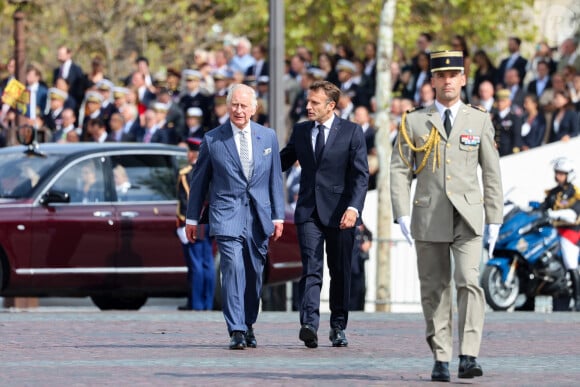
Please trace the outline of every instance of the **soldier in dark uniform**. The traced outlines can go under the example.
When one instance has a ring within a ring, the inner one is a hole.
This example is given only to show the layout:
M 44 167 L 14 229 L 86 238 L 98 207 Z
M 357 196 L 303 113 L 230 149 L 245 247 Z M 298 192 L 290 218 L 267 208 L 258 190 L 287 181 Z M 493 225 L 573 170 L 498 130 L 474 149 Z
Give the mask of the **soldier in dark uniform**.
M 58 130 L 62 129 L 62 118 L 61 116 L 64 109 L 64 103 L 68 97 L 68 94 L 64 91 L 53 87 L 49 89 L 49 103 L 50 109 L 44 117 L 45 125 L 49 128 L 54 132 Z
M 521 128 L 522 124 L 521 117 L 517 115 L 512 111 L 511 107 L 510 92 L 506 89 L 501 89 L 496 94 L 497 110 L 492 113 L 492 122 L 495 129 L 495 141 L 497 145 L 500 157 L 519 152 L 523 144 L 521 134 Z
M 372 242 L 372 233 L 362 222 L 357 228 L 355 234 L 355 247 L 352 259 L 351 268 L 350 306 L 349 304 L 349 311 L 364 311 L 366 292 L 366 286 L 365 263 L 369 258 L 369 252 Z
M 187 304 L 177 308 L 180 310 L 211 310 L 213 306 L 213 302 L 215 283 L 215 271 L 211 240 L 209 234 L 209 225 L 205 224 L 199 224 L 197 229 L 198 233 L 196 241 L 192 243 L 188 241 L 185 235 L 185 225 L 186 213 L 192 173 L 197 160 L 201 139 L 197 138 L 188 138 L 186 142 L 188 146 L 188 152 L 187 157 L 190 164 L 179 171 L 177 191 L 178 196 L 177 219 L 177 233 L 182 244 L 184 255 L 188 269 L 188 282 L 190 287 L 188 297 Z
M 113 102 L 112 93 L 114 86 L 112 82 L 106 79 L 103 79 L 97 83 L 97 91 L 102 95 L 103 99 L 101 106 L 101 117 L 105 123 L 106 127 L 108 133 L 110 133 L 110 119 L 113 113 L 119 112 L 117 108 Z
M 205 125 L 209 123 L 211 119 L 211 115 L 213 108 L 213 97 L 204 93 L 204 92 L 200 87 L 200 83 L 202 76 L 199 71 L 187 69 L 188 70 L 184 70 L 185 85 L 185 89 L 181 95 L 179 103 L 183 111 L 184 115 L 190 107 L 197 107 L 201 109 L 203 113 L 203 118 L 202 125 Z

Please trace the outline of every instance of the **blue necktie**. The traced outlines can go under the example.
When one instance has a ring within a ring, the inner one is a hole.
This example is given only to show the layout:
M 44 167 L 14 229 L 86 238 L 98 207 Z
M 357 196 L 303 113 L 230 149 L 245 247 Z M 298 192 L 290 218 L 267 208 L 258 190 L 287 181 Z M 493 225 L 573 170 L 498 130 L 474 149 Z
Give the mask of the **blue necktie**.
M 320 162 L 325 143 L 324 132 L 324 126 L 322 125 L 318 125 L 318 130 L 319 130 L 316 138 L 315 149 L 315 158 L 317 163 L 319 163 Z

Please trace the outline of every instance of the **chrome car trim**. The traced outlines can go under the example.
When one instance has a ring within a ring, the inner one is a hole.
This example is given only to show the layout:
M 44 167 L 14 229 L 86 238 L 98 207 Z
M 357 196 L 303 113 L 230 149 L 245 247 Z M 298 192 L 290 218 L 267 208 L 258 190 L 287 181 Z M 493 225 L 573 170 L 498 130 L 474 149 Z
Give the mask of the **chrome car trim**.
M 302 263 L 300 262 L 286 262 L 282 263 L 275 263 L 272 265 L 273 267 L 278 269 L 291 268 L 300 268 L 302 267 Z
M 70 274 L 133 274 L 156 273 L 187 273 L 187 267 L 183 266 L 184 267 L 127 267 L 111 268 L 105 267 L 83 268 L 20 268 L 15 270 L 18 275 L 33 275 L 42 274 L 47 275 Z

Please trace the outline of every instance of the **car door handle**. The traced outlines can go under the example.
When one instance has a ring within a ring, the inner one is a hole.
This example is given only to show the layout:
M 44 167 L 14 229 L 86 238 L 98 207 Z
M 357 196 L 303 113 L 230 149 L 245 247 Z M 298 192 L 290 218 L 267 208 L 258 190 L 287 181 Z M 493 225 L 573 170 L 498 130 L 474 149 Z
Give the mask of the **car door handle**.
M 93 211 L 93 216 L 96 217 L 102 217 L 100 218 L 110 217 L 112 216 L 112 212 L 106 211 L 95 211 L 94 213 Z
M 124 211 L 122 212 L 121 213 L 121 217 L 130 218 L 134 218 L 138 216 L 139 214 L 138 212 L 132 211 Z

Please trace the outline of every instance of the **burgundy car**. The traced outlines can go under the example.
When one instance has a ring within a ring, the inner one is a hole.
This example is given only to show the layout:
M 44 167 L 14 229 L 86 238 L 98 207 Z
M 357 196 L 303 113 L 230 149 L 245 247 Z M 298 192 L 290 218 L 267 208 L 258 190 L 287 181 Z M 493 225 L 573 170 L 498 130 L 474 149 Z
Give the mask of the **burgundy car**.
M 89 296 L 100 309 L 139 309 L 149 297 L 185 297 L 187 293 L 186 268 L 180 243 L 176 235 L 176 178 L 178 171 L 187 162 L 185 148 L 154 144 L 121 144 L 71 143 L 65 144 L 43 144 L 39 147 L 12 146 L 0 150 L 0 296 L 42 297 L 47 296 Z M 273 284 L 297 279 L 302 272 L 295 228 L 289 215 L 280 241 L 272 243 L 265 275 L 265 283 Z

